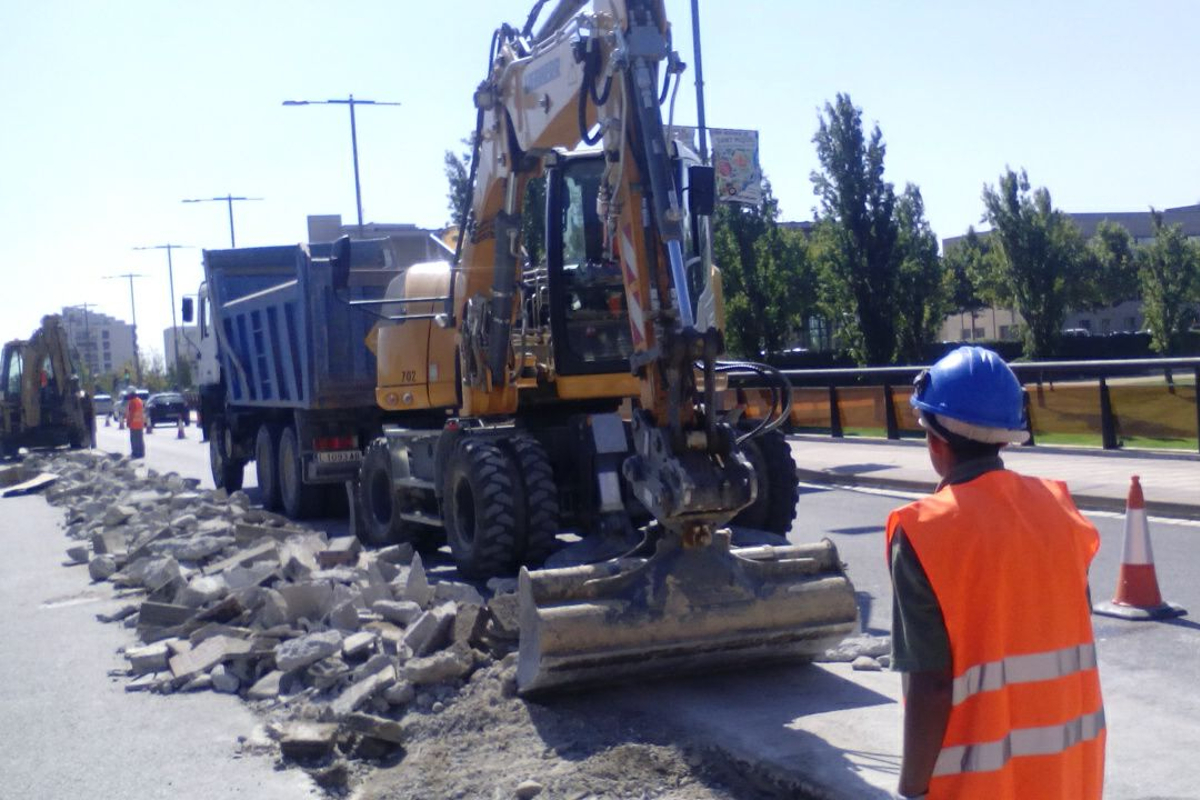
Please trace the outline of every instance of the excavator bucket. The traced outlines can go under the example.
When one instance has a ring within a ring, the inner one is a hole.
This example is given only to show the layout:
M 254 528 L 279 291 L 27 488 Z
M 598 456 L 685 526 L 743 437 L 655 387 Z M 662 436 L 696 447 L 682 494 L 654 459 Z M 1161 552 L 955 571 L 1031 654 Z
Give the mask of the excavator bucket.
M 809 660 L 841 641 L 857 627 L 857 610 L 853 587 L 830 540 L 812 544 L 731 549 L 729 531 L 718 531 L 708 545 L 684 548 L 677 540 L 663 539 L 650 559 L 623 558 L 592 565 L 536 571 L 522 570 L 519 577 L 520 639 L 517 681 L 519 693 L 527 696 L 580 685 L 622 682 L 634 678 L 684 674 L 775 662 Z

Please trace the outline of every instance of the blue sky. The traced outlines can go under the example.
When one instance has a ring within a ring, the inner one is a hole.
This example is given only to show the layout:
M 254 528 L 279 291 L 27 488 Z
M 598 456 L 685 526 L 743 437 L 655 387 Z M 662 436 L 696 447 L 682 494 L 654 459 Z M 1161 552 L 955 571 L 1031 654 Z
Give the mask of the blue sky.
M 359 108 L 358 125 L 364 216 L 369 221 L 441 226 L 447 218 L 442 158 L 473 126 L 472 90 L 483 76 L 491 32 L 501 21 L 520 25 L 532 4 L 526 0 L 283 2 L 124 0 L 118 3 L 43 0 L 37 3 L 0 2 L 0 109 L 0 241 L 5 251 L 0 298 L 0 338 L 27 336 L 42 315 L 68 304 L 94 302 L 102 312 L 129 319 L 129 283 L 101 278 L 126 271 L 146 274 L 135 285 L 140 341 L 161 352 L 161 330 L 172 325 L 165 253 L 132 248 L 169 242 L 195 246 L 173 257 L 176 298 L 199 284 L 201 248 L 228 246 L 228 217 L 222 203 L 182 204 L 182 198 L 245 195 L 265 198 L 233 207 L 239 246 L 302 242 L 307 214 L 340 213 L 347 222 L 355 217 L 348 111 L 334 106 L 284 108 L 282 100 L 355 97 L 402 102 L 399 108 Z M 868 123 L 879 122 L 888 148 L 886 179 L 921 186 L 931 224 L 942 239 L 980 222 L 982 189 L 1011 164 L 1050 190 L 1057 206 L 1072 211 L 1139 210 L 1200 203 L 1200 105 L 1197 101 L 1199 4 L 1185 0 L 1124 3 L 801 2 L 797 0 L 700 0 L 709 125 L 760 130 L 762 163 L 787 219 L 810 219 L 815 202 L 808 174 L 817 166 L 812 138 L 823 103 L 847 91 Z M 679 52 L 693 61 L 688 0 L 666 0 Z M 691 72 L 678 96 L 677 123 L 695 121 Z

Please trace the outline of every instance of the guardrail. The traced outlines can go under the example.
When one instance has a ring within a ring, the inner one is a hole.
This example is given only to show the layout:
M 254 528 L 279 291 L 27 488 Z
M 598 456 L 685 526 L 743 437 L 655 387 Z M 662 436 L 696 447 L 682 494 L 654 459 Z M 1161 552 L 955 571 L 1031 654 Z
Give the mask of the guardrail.
M 1035 444 L 1037 435 L 1058 433 L 1099 434 L 1104 449 L 1121 448 L 1123 435 L 1190 440 L 1195 436 L 1200 451 L 1200 402 L 1196 402 L 1200 379 L 1200 357 L 1093 361 L 1016 362 L 1009 364 L 1025 388 L 1031 445 Z M 888 439 L 899 439 L 904 431 L 920 432 L 912 415 L 896 413 L 899 402 L 906 412 L 913 381 L 925 366 L 848 369 L 781 370 L 793 385 L 792 427 L 828 428 L 832 437 L 844 437 L 846 427 L 884 429 Z M 731 385 L 750 393 L 762 387 L 761 376 L 747 372 L 729 373 Z M 1137 385 L 1111 385 L 1114 378 L 1162 377 L 1164 382 L 1160 388 Z M 1178 384 L 1175 379 L 1180 372 L 1193 378 L 1194 385 Z M 817 409 L 826 406 L 824 424 L 819 424 Z

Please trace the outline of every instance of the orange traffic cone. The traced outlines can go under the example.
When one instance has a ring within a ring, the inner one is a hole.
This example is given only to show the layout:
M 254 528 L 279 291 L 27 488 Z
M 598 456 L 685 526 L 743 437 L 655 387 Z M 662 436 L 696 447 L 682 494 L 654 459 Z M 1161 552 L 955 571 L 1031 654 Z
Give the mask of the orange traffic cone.
M 184 420 L 182 416 L 177 419 L 177 439 L 182 439 L 186 438 L 185 435 Z
M 1129 491 L 1124 532 L 1124 547 L 1115 596 L 1111 603 L 1098 603 L 1093 609 L 1095 613 L 1132 620 L 1153 620 L 1186 615 L 1186 610 L 1175 604 L 1163 601 L 1157 580 L 1142 488 L 1138 476 L 1133 475 Z

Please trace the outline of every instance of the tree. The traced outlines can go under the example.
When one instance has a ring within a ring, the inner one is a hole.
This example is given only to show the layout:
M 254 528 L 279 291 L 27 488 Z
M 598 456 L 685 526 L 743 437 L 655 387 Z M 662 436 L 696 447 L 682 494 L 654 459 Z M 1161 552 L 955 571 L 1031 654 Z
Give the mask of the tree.
M 945 289 L 949 308 L 960 314 L 969 313 L 971 318 L 970 330 L 974 332 L 976 315 L 989 304 L 988 296 L 995 293 L 995 288 L 987 282 L 997 273 L 990 263 L 995 257 L 995 252 L 988 237 L 981 237 L 971 225 L 966 235 L 946 248 L 944 255 L 944 273 Z
M 895 350 L 895 308 L 893 304 L 897 278 L 897 227 L 894 211 L 896 200 L 893 184 L 883 180 L 885 149 L 878 124 L 873 128 L 869 140 L 864 136 L 860 109 L 856 108 L 848 95 L 838 93 L 835 104 L 827 103 L 814 140 L 822 170 L 811 174 L 815 194 L 821 199 L 820 217 L 829 246 L 824 252 L 832 290 L 843 297 L 855 313 L 846 317 L 852 352 L 860 363 L 877 364 L 889 362 Z
M 1115 305 L 1127 300 L 1137 299 L 1140 290 L 1137 265 L 1135 261 L 1133 239 L 1122 225 L 1106 220 L 1100 223 L 1092 237 L 1087 241 L 1086 267 L 1085 271 L 1091 278 L 1081 298 L 1083 304 L 1094 308 L 1107 305 Z
M 805 315 L 815 306 L 815 279 L 807 254 L 808 244 L 800 232 L 782 229 L 777 226 L 778 204 L 766 182 L 761 206 L 721 204 L 714 217 L 714 260 L 721 266 L 726 315 L 726 343 L 728 351 L 755 359 L 762 353 L 779 352 L 789 342 L 787 337 L 803 324 Z
M 1185 344 L 1187 332 L 1196 315 L 1190 301 L 1194 300 L 1200 283 L 1200 251 L 1195 244 L 1187 240 L 1180 225 L 1165 226 L 1161 212 L 1151 209 L 1155 237 L 1152 242 L 1137 249 L 1136 256 L 1146 324 L 1151 333 L 1151 347 L 1161 354 L 1175 354 L 1180 352 Z
M 1053 354 L 1067 309 L 1078 297 L 1083 278 L 1084 242 L 1078 228 L 1060 211 L 1053 208 L 1049 191 L 1043 187 L 1033 192 L 1024 169 L 1019 175 L 1007 168 L 996 189 L 985 184 L 983 195 L 987 221 L 991 224 L 1002 258 L 996 261 L 998 284 L 1011 298 L 1024 320 L 1025 353 L 1036 359 Z
M 949 307 L 943 262 L 939 256 L 937 238 L 926 219 L 922 196 L 918 187 L 910 183 L 896 202 L 895 213 L 899 259 L 894 305 L 896 312 L 896 357 L 913 364 L 923 359 L 923 345 L 935 337 Z
M 472 150 L 472 135 L 460 141 L 465 150 L 460 154 L 447 149 L 444 154 L 444 171 L 448 184 L 447 199 L 449 214 L 449 224 L 456 226 L 461 231 L 465 222 L 462 218 L 469 207 L 471 188 L 469 181 L 469 169 Z

